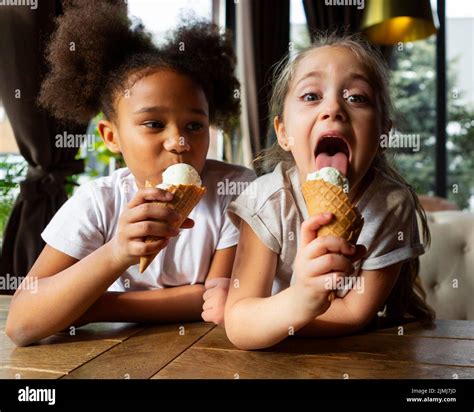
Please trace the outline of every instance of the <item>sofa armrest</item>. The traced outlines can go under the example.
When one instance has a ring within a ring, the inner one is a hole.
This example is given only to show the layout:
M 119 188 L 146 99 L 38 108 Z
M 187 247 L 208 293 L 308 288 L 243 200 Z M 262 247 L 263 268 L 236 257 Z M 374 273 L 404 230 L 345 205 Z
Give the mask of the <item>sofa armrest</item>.
M 438 319 L 474 319 L 474 214 L 460 211 L 440 211 L 438 212 L 427 213 L 428 221 L 431 233 L 431 245 L 420 258 L 420 275 L 423 286 L 427 294 L 427 301 L 434 308 Z
M 444 198 L 436 196 L 424 195 L 418 195 L 418 197 L 422 206 L 426 212 L 431 212 L 449 210 L 459 210 L 459 207 L 454 203 Z

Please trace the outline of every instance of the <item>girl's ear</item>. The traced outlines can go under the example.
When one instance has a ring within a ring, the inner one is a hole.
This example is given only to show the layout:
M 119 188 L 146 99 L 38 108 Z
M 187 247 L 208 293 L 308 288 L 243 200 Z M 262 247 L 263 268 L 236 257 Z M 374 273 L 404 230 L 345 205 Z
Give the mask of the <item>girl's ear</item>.
M 107 147 L 112 153 L 121 153 L 120 145 L 118 139 L 118 133 L 115 126 L 111 122 L 107 120 L 100 120 L 97 127 L 100 135 L 104 143 Z
M 290 151 L 290 144 L 289 144 L 283 120 L 278 116 L 274 116 L 274 129 L 277 136 L 278 142 L 280 147 L 287 152 Z

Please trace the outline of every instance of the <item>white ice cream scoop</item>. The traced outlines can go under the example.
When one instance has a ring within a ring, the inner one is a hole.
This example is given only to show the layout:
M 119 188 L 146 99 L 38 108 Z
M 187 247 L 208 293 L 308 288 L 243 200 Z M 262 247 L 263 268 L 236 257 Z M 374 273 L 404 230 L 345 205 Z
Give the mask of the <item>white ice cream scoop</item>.
M 342 188 L 345 193 L 349 193 L 349 182 L 347 178 L 337 169 L 333 167 L 324 167 L 319 170 L 315 172 L 308 174 L 306 180 L 316 180 L 321 179 L 329 183 Z
M 198 173 L 195 168 L 187 164 L 183 163 L 180 163 L 169 166 L 163 173 L 162 178 L 162 183 L 156 187 L 163 189 L 167 189 L 171 185 L 194 185 L 200 187 L 202 186 L 202 182 L 200 177 Z

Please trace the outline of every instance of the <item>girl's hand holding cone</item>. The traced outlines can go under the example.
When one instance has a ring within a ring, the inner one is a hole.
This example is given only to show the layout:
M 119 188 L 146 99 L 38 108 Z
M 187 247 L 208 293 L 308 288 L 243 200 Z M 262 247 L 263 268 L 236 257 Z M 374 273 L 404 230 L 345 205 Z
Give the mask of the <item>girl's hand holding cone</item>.
M 138 263 L 141 256 L 150 255 L 155 255 L 168 244 L 168 239 L 178 235 L 179 231 L 174 224 L 183 218 L 174 210 L 165 206 L 165 202 L 170 202 L 173 198 L 173 194 L 169 193 L 165 190 L 153 187 L 150 187 L 139 190 L 120 217 L 117 232 L 112 240 L 114 256 L 125 268 Z M 186 219 L 181 226 L 181 228 L 191 228 L 195 223 L 190 219 Z M 145 242 L 144 238 L 153 238 L 152 242 Z
M 325 312 L 331 304 L 329 297 L 336 287 L 338 282 L 342 281 L 345 275 L 354 271 L 353 263 L 365 255 L 366 251 L 365 247 L 361 245 L 355 246 L 340 236 L 327 236 L 317 237 L 318 230 L 332 221 L 335 217 L 330 213 L 321 213 L 312 216 L 303 222 L 301 229 L 301 244 L 296 255 L 293 275 L 295 279 L 293 286 L 296 291 L 295 296 L 299 305 L 309 320 Z
M 295 279 L 292 286 L 296 291 L 295 295 L 303 311 L 309 320 L 325 312 L 330 304 L 328 297 L 339 281 L 348 273 L 353 273 L 353 266 L 350 257 L 358 255 L 366 250 L 357 249 L 347 241 L 340 237 L 331 236 L 317 237 L 316 233 L 323 226 L 329 223 L 334 218 L 330 212 L 326 214 L 317 214 L 304 221 L 301 228 L 301 243 L 296 255 L 293 275 Z
M 189 214 L 204 195 L 206 191 L 206 188 L 194 185 L 182 184 L 177 185 L 171 185 L 165 192 L 173 195 L 167 202 L 158 201 L 152 202 L 169 210 L 173 210 L 178 217 L 176 221 L 170 222 L 172 228 L 180 228 L 182 224 L 184 224 Z M 153 260 L 162 248 L 166 246 L 167 242 L 155 253 L 143 254 L 140 258 L 140 273 L 143 273 Z M 157 236 L 145 237 L 145 244 L 151 244 L 157 241 Z M 146 187 L 152 187 L 151 183 L 147 181 L 146 183 Z M 158 237 L 158 241 L 163 240 Z

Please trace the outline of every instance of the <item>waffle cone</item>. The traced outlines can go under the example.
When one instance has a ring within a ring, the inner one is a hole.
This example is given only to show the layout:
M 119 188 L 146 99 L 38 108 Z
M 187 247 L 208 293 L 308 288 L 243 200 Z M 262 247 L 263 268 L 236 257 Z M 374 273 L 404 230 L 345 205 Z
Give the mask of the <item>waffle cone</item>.
M 174 224 L 174 227 L 179 228 L 183 223 L 194 208 L 205 194 L 206 190 L 205 188 L 194 185 L 183 185 L 171 185 L 167 190 L 174 194 L 173 199 L 168 202 L 153 202 L 155 203 L 159 203 L 171 208 L 181 214 L 182 218 Z M 139 266 L 140 273 L 143 273 L 156 256 L 157 254 L 140 257 L 140 268 Z M 144 240 L 148 243 L 158 240 L 154 237 L 148 237 Z M 145 185 L 147 187 L 152 187 L 152 185 L 147 181 Z
M 355 245 L 364 223 L 363 218 L 355 205 L 351 203 L 347 195 L 339 186 L 333 185 L 321 179 L 305 181 L 302 186 L 302 190 L 309 215 L 328 212 L 332 213 L 334 216 L 330 223 L 320 228 L 317 233 L 318 237 L 331 235 L 341 237 Z M 331 302 L 335 297 L 335 291 L 332 291 L 328 297 Z
M 304 182 L 302 189 L 309 215 L 312 215 L 320 213 L 331 212 L 335 217 L 329 224 L 325 225 L 318 230 L 318 236 L 326 236 L 330 235 L 342 237 L 355 245 L 363 225 L 363 219 L 356 206 L 351 203 L 346 193 L 344 193 L 341 187 L 333 185 L 321 179 Z

